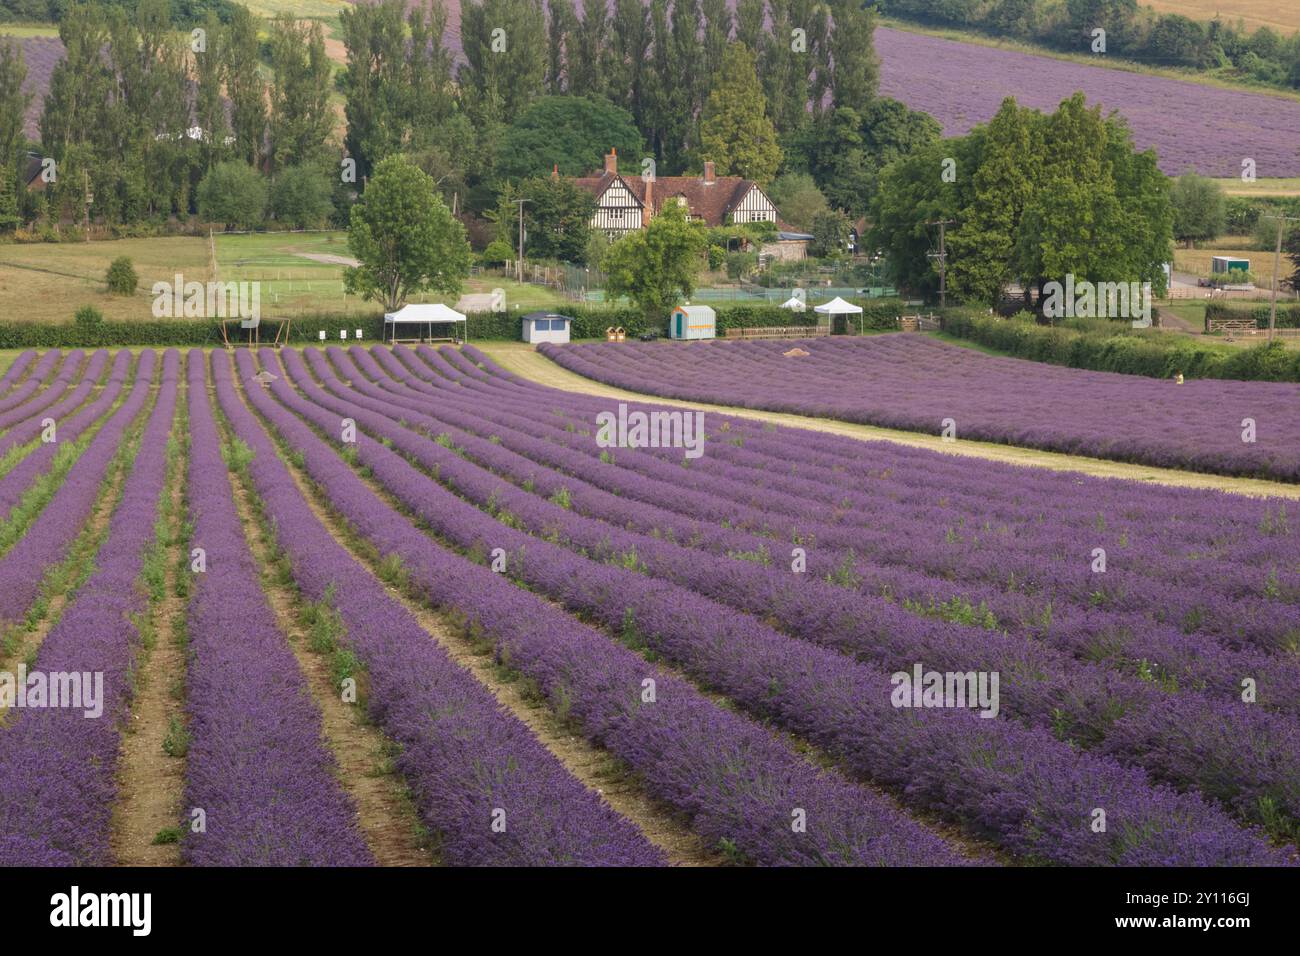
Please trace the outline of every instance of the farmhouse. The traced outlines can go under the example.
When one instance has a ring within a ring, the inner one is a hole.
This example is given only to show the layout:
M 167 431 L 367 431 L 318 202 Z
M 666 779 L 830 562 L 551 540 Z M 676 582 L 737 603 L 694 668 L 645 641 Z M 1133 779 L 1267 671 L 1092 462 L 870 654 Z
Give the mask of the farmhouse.
M 755 182 L 740 177 L 716 176 L 713 161 L 705 161 L 703 175 L 644 178 L 638 175 L 626 177 L 618 173 L 617 153 L 613 149 L 605 157 L 603 171 L 597 175 L 575 179 L 575 184 L 595 197 L 596 211 L 591 220 L 591 226 L 604 232 L 612 240 L 644 226 L 670 201 L 685 205 L 689 218 L 713 227 L 731 223 L 771 222 L 779 225 L 779 214 L 771 200 Z

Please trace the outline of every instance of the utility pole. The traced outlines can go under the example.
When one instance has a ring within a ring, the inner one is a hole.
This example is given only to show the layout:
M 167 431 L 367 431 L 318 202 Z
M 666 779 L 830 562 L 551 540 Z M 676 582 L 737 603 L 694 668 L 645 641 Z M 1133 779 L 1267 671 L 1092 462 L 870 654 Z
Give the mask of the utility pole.
M 90 188 L 88 170 L 83 170 L 83 185 L 84 207 L 83 227 L 86 241 L 90 242 L 90 207 L 93 202 L 94 198 Z
M 1300 222 L 1300 218 L 1286 216 L 1280 214 L 1272 216 L 1261 217 L 1278 219 L 1278 226 L 1275 250 L 1275 256 L 1272 283 L 1270 315 L 1268 341 L 1273 342 L 1275 335 L 1277 291 L 1280 280 L 1280 257 L 1282 243 L 1286 222 Z
M 523 204 L 531 200 L 523 199 L 518 199 L 513 202 L 519 206 L 519 212 L 518 216 L 519 226 L 519 241 L 517 265 L 517 274 L 519 281 L 523 281 L 524 238 Z
M 939 252 L 935 254 L 928 254 L 929 257 L 937 259 L 939 264 L 940 284 L 939 289 L 941 310 L 946 306 L 946 248 L 945 243 L 946 225 L 954 224 L 956 220 L 946 219 L 945 220 L 927 221 L 926 225 L 939 225 Z

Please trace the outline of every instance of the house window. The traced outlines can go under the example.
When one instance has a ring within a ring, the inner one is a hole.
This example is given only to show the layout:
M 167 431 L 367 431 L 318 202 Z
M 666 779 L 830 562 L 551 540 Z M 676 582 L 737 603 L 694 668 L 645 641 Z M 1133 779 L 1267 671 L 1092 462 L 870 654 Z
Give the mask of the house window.
M 550 331 L 551 327 L 551 320 L 545 319 L 534 320 L 534 325 L 535 331 Z

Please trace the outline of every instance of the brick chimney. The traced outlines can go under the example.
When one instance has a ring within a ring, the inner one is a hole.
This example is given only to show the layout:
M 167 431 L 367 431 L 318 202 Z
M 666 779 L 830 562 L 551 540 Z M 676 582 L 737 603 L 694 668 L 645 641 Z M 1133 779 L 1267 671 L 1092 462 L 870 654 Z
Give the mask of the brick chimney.
M 713 161 L 709 160 L 704 162 L 704 168 L 703 181 L 705 185 L 712 185 L 715 181 L 715 166 Z
M 654 214 L 654 198 L 653 194 L 654 182 L 654 176 L 644 178 L 645 193 L 644 200 L 645 208 L 643 214 L 643 224 L 647 224 Z
M 604 158 L 604 169 L 606 173 L 617 175 L 617 159 L 616 148 L 611 147 L 610 151 Z
M 553 164 L 553 169 L 551 177 L 554 180 L 558 180 L 558 164 Z

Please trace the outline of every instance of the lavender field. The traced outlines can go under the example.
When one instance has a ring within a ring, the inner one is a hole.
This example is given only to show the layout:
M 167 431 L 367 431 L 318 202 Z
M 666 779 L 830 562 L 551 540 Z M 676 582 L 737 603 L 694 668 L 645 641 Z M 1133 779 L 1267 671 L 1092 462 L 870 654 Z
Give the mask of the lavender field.
M 385 773 L 403 788 L 434 862 L 450 865 L 1287 865 L 1295 862 L 1300 812 L 1300 543 L 1284 503 L 1003 466 L 704 413 L 701 453 L 600 438 L 605 416 L 656 410 L 546 388 L 502 370 L 477 349 L 360 347 L 204 354 L 23 353 L 0 380 L 0 479 L 21 474 L 28 490 L 0 516 L 5 653 L 43 668 L 103 673 L 103 720 L 69 708 L 0 711 L 0 863 L 54 865 L 122 862 L 123 789 L 143 768 L 119 739 L 158 680 L 157 641 L 185 635 L 185 680 L 171 682 L 179 714 L 166 759 L 176 761 L 175 862 L 192 866 L 393 863 L 395 828 L 350 760 L 348 734 L 331 718 L 340 687 L 395 756 Z M 978 675 L 979 692 L 956 703 L 898 689 L 925 673 Z M 68 450 L 42 458 L 30 422 L 53 417 L 67 430 Z M 507 702 L 519 681 L 565 729 L 563 737 Z M 614 766 L 595 787 L 585 767 L 600 758 Z M 62 573 L 92 558 L 93 575 Z
M 1019 104 L 1050 112 L 1077 90 L 1084 90 L 1090 104 L 1100 104 L 1105 112 L 1117 111 L 1127 119 L 1137 148 L 1156 148 L 1161 170 L 1172 176 L 1190 170 L 1211 177 L 1240 177 L 1243 157 L 1256 160 L 1258 177 L 1291 177 L 1300 175 L 1300 100 L 1232 90 L 1099 66 L 1081 65 L 1048 57 L 954 41 L 880 27 L 874 39 L 881 62 L 880 92 L 936 117 L 947 135 L 958 135 L 991 118 L 1004 98 L 1013 95 Z
M 1282 383 L 1190 380 L 1184 384 L 1114 373 L 1070 369 L 1025 360 L 995 357 L 912 334 L 798 342 L 809 355 L 786 357 L 792 342 L 714 342 L 688 346 L 596 343 L 561 347 L 546 344 L 539 350 L 567 369 L 608 384 L 658 396 L 835 419 L 928 433 L 963 439 L 987 441 L 1142 464 L 1300 482 L 1300 386 Z

